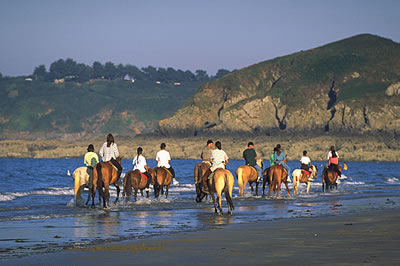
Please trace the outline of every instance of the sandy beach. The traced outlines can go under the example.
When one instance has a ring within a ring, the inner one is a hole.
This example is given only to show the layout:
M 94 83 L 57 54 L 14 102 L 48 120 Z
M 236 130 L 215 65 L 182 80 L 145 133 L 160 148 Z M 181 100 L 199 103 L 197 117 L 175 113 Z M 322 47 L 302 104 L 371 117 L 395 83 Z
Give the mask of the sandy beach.
M 400 215 L 399 208 L 375 212 L 366 211 L 360 214 L 341 216 L 331 216 L 312 218 L 301 218 L 266 221 L 248 224 L 240 224 L 217 227 L 213 230 L 175 234 L 149 239 L 130 240 L 114 244 L 99 245 L 82 249 L 71 249 L 58 252 L 32 256 L 16 259 L 2 260 L 1 265 L 109 265 L 113 264 L 122 265 L 180 265 L 274 265 L 278 264 L 297 265 L 400 265 Z

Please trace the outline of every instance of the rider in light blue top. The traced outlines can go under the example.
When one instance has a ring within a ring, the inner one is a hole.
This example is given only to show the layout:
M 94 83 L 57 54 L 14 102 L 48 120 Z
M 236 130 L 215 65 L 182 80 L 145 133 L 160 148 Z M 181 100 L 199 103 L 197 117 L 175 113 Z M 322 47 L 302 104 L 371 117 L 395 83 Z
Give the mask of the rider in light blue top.
M 291 182 L 290 177 L 290 168 L 287 164 L 286 162 L 286 158 L 285 154 L 281 151 L 281 146 L 279 143 L 276 147 L 277 150 L 275 151 L 274 156 L 274 163 L 276 164 L 280 164 L 286 169 L 287 173 L 287 177 L 288 182 Z

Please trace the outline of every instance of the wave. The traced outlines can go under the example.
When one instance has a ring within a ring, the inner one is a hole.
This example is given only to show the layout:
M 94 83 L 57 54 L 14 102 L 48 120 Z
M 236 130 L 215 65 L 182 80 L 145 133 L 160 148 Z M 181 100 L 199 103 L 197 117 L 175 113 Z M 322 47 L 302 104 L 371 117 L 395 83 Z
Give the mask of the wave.
M 385 178 L 385 181 L 384 182 L 388 184 L 400 184 L 400 180 L 398 178 L 394 177 L 389 177 L 391 178 Z
M 16 199 L 16 198 L 29 196 L 34 195 L 52 195 L 56 196 L 61 195 L 74 195 L 74 191 L 73 188 L 69 187 L 58 188 L 54 187 L 51 187 L 47 188 L 43 189 L 45 190 L 40 190 L 24 192 L 4 193 L 0 193 L 0 202 L 11 201 Z

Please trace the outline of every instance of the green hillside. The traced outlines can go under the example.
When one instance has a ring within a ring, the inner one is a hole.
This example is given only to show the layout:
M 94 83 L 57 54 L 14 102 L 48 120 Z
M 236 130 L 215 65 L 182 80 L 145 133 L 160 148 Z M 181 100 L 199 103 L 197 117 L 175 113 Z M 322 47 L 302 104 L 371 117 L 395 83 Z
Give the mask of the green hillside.
M 160 127 L 164 134 L 191 134 L 225 132 L 254 132 L 258 134 L 270 134 L 271 130 L 288 131 L 309 131 L 320 133 L 334 129 L 345 131 L 378 130 L 398 131 L 396 127 L 400 118 L 399 108 L 400 98 L 397 93 L 388 96 L 386 91 L 389 86 L 400 87 L 400 44 L 378 36 L 367 34 L 362 34 L 309 50 L 299 52 L 259 63 L 229 74 L 219 79 L 203 84 L 190 101 L 171 118 L 160 121 Z
M 25 76 L 16 78 L 0 78 L 0 131 L 2 138 L 8 138 L 22 132 L 28 132 L 32 134 L 57 135 L 57 134 L 82 132 L 88 135 L 96 135 L 111 132 L 129 134 L 152 131 L 159 120 L 171 115 L 187 101 L 199 87 L 202 82 L 184 82 L 180 85 L 162 82 L 158 85 L 155 81 L 139 80 L 133 82 L 120 79 L 110 81 L 106 80 L 93 80 L 82 84 L 74 82 L 65 82 L 61 84 L 56 84 L 39 80 L 25 80 Z

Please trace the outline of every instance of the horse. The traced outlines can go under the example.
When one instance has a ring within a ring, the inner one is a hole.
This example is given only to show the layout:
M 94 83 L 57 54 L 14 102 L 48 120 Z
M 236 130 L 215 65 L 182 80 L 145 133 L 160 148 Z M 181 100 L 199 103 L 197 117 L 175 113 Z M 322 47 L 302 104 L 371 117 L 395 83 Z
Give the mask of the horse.
M 264 191 L 265 183 L 268 182 L 269 186 L 269 190 L 268 197 L 270 197 L 272 188 L 276 193 L 276 199 L 279 199 L 279 193 L 282 181 L 285 185 L 288 193 L 289 199 L 291 196 L 289 190 L 287 179 L 287 173 L 283 166 L 279 164 L 276 164 L 269 168 L 268 169 L 267 174 L 264 174 L 264 179 L 263 194 L 264 196 Z
M 236 176 L 238 180 L 239 190 L 240 195 L 243 196 L 244 194 L 244 190 L 247 184 L 248 183 L 249 183 L 251 188 L 251 192 L 253 192 L 253 182 L 257 183 L 256 184 L 256 195 L 258 195 L 258 184 L 257 177 L 258 179 L 258 174 L 257 170 L 253 167 L 248 165 L 241 165 L 236 171 Z M 257 163 L 261 168 L 262 169 L 263 168 L 263 164 L 262 159 L 257 159 Z
M 75 169 L 72 175 L 72 177 L 74 181 L 74 194 L 75 202 L 78 206 L 79 201 L 83 200 L 82 199 L 81 195 L 84 190 L 84 188 L 89 188 L 88 184 L 89 182 L 89 177 L 88 168 L 86 167 L 80 167 L 76 169 Z M 91 191 L 89 191 L 88 196 L 88 198 L 86 204 L 87 205 L 90 199 Z
M 328 168 L 328 166 L 325 166 L 325 167 L 322 174 L 322 192 L 330 190 L 328 189 L 333 189 L 333 187 L 337 188 L 337 182 L 339 178 L 338 174 L 333 170 Z M 340 165 L 338 165 L 339 169 L 340 172 L 341 170 L 341 169 Z M 324 187 L 325 185 L 325 189 Z
M 92 203 L 91 207 L 95 208 L 94 199 L 97 187 L 99 194 L 99 205 L 101 205 L 101 197 L 103 200 L 103 208 L 107 208 L 109 204 L 110 193 L 109 192 L 109 186 L 113 183 L 117 190 L 117 197 L 114 203 L 115 205 L 119 199 L 119 195 L 120 191 L 119 184 L 116 184 L 117 180 L 118 173 L 115 167 L 110 160 L 107 162 L 100 162 L 95 165 L 93 172 L 93 176 L 92 199 Z M 117 157 L 116 160 L 121 166 L 121 157 Z
M 166 191 L 165 195 L 167 199 L 168 195 L 169 187 L 170 186 L 172 179 L 172 175 L 170 171 L 169 171 L 164 167 L 157 167 L 153 169 L 153 173 L 152 184 L 154 188 L 155 199 L 156 198 L 158 198 L 161 190 L 161 195 L 165 194 L 164 193 L 164 189 L 162 188 L 166 187 Z
M 292 174 L 293 181 L 294 194 L 297 193 L 298 193 L 298 188 L 301 182 L 302 183 L 307 183 L 307 188 L 306 192 L 308 195 L 311 183 L 310 179 L 317 179 L 317 174 L 318 170 L 316 166 L 315 165 L 311 165 L 310 167 L 311 171 L 310 176 L 307 175 L 303 169 L 298 169 L 294 170 Z
M 231 172 L 226 169 L 218 168 L 211 174 L 210 183 L 210 194 L 212 198 L 215 210 L 215 213 L 218 213 L 214 192 L 217 194 L 218 208 L 222 216 L 223 213 L 221 205 L 221 200 L 222 192 L 224 193 L 228 204 L 228 214 L 232 214 L 234 207 L 232 199 L 232 193 L 234 182 L 234 178 Z
M 139 188 L 142 197 L 144 196 L 143 194 L 143 190 L 145 190 L 148 182 L 147 178 L 149 178 L 143 174 L 137 169 L 135 170 L 126 172 L 123 182 L 123 184 L 124 188 L 122 194 L 122 200 L 124 200 L 125 194 L 128 202 L 130 199 L 130 197 L 132 193 L 132 189 L 134 189 L 134 197 L 136 202 L 137 200 L 137 195 Z M 149 189 L 147 189 L 146 192 L 146 197 L 149 198 Z M 152 171 L 153 170 L 148 169 L 151 176 Z
M 205 162 L 200 162 L 195 165 L 194 172 L 194 181 L 196 189 L 196 193 L 197 195 L 201 194 L 201 191 L 203 186 L 203 182 L 202 178 L 206 171 L 209 169 L 211 165 L 209 163 Z

